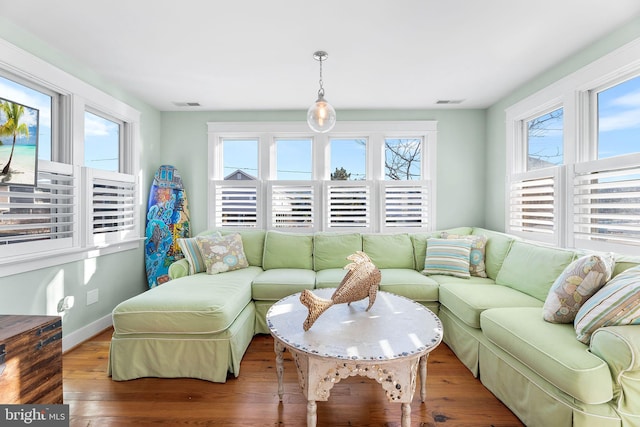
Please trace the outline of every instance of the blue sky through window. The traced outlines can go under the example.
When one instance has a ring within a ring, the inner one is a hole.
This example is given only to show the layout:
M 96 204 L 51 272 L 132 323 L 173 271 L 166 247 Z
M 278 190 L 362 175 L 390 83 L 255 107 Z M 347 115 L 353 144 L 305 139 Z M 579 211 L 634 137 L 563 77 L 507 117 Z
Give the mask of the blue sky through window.
M 640 152 L 640 76 L 638 76 L 598 93 L 598 159 Z

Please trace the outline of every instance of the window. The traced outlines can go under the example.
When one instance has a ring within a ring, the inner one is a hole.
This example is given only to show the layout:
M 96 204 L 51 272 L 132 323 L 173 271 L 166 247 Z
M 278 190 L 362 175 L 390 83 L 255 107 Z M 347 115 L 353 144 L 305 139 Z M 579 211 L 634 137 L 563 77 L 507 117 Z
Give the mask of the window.
M 563 164 L 563 108 L 559 108 L 553 111 L 534 118 L 526 122 L 527 138 L 527 170 L 532 170 L 557 166 Z
M 417 180 L 421 179 L 421 153 L 422 141 L 418 138 L 407 138 L 395 139 L 387 138 L 385 141 L 385 179 L 394 180 Z
M 120 171 L 119 158 L 120 160 L 121 132 L 121 128 L 122 124 L 118 122 L 87 111 L 84 116 L 84 166 L 92 168 L 116 172 Z
M 312 168 L 313 164 L 312 157 L 312 139 L 276 139 L 277 165 L 276 180 L 310 180 L 312 177 Z
M 331 138 L 331 164 L 330 168 L 331 174 L 331 180 L 366 180 L 366 152 L 367 142 L 366 138 Z
M 340 122 L 330 134 L 313 134 L 304 123 L 209 123 L 209 166 L 211 179 L 209 197 L 209 225 L 217 227 L 249 227 L 307 232 L 318 231 L 369 231 L 430 229 L 434 223 L 433 177 L 435 172 L 435 150 L 436 122 Z M 260 170 L 253 180 L 229 167 L 231 155 L 226 154 L 235 142 L 247 140 L 256 141 L 248 153 L 259 153 L 257 161 Z M 389 179 L 385 163 L 393 166 L 400 179 Z M 222 179 L 224 175 L 229 178 L 234 176 L 242 179 Z M 237 172 L 226 175 L 232 169 Z M 402 155 L 410 160 L 404 161 Z
M 640 54 L 640 40 L 574 73 L 507 109 L 508 174 L 507 201 L 507 231 L 532 239 L 567 247 L 635 254 L 640 254 L 640 119 L 640 65 L 637 60 Z
M 10 66 L 0 61 L 0 98 L 25 105 L 38 113 L 37 149 L 38 153 L 36 185 L 0 184 L 0 263 L 3 276 L 132 248 L 139 246 L 138 187 L 138 133 L 139 113 L 130 107 L 43 61 L 0 41 L 0 57 L 12 57 Z M 2 69 L 11 69 L 11 73 Z
M 596 93 L 595 98 L 597 105 L 597 123 L 598 127 L 597 138 L 597 158 L 601 159 L 640 152 L 640 76 L 638 76 Z

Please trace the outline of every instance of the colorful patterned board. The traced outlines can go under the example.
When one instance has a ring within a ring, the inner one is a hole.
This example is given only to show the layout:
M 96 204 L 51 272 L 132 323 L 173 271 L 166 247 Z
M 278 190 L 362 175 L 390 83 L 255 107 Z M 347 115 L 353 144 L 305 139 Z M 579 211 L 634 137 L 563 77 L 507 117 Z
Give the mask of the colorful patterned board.
M 150 289 L 169 280 L 168 269 L 171 263 L 184 257 L 177 243 L 178 238 L 190 236 L 190 221 L 187 196 L 183 186 L 181 177 L 177 170 L 172 165 L 162 165 L 156 172 L 150 189 L 146 221 L 145 262 L 147 281 Z

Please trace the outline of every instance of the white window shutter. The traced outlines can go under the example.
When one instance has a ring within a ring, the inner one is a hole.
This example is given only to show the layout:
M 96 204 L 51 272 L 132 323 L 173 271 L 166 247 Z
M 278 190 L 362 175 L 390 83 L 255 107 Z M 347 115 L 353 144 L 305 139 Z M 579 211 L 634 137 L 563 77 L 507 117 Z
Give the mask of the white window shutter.
M 383 211 L 382 225 L 381 229 L 384 231 L 396 231 L 400 229 L 423 229 L 428 227 L 431 220 L 430 193 L 430 182 L 426 180 L 421 181 L 381 181 L 381 195 Z
M 315 202 L 315 198 L 318 191 L 317 187 L 313 182 L 305 181 L 275 181 L 269 183 L 268 200 L 270 215 L 269 227 L 273 229 L 307 230 L 313 231 L 316 225 Z
M 255 228 L 260 226 L 258 219 L 260 216 L 260 182 L 253 180 L 242 181 L 238 180 L 234 180 L 226 181 L 223 180 L 214 182 L 214 219 L 215 227 L 219 228 L 228 227 L 242 227 Z
M 324 183 L 325 205 L 326 209 L 325 218 L 325 229 L 330 230 L 338 230 L 357 229 L 360 231 L 367 231 L 371 229 L 372 185 L 372 181 L 327 181 Z

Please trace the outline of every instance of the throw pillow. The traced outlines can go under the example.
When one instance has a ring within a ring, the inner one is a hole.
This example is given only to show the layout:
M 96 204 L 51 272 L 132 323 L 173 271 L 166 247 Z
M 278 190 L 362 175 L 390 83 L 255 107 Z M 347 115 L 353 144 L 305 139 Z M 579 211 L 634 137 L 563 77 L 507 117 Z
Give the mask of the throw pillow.
M 201 255 L 200 251 L 195 238 L 178 238 L 177 242 L 183 254 L 189 265 L 189 274 L 194 274 L 206 271 L 206 266 L 204 261 Z M 217 232 L 213 235 L 219 236 L 221 235 Z
M 206 270 L 208 274 L 215 274 L 249 267 L 247 259 L 244 253 L 241 235 L 236 233 L 224 236 L 204 236 L 196 237 L 197 244 L 200 250 L 203 259 L 206 266 Z
M 437 274 L 448 275 L 467 279 L 470 278 L 469 265 L 471 242 L 467 239 L 449 239 L 429 238 L 427 241 L 427 247 L 424 268 L 421 273 L 428 275 Z
M 627 325 L 640 325 L 640 265 L 619 274 L 611 280 L 586 302 L 579 310 L 576 316 L 574 324 L 578 340 L 586 344 L 590 342 L 591 334 L 601 327 Z
M 602 255 L 586 255 L 570 263 L 552 285 L 543 307 L 543 319 L 552 323 L 572 323 L 580 307 L 610 279 L 612 268 L 612 257 L 609 262 Z
M 483 235 L 463 235 L 451 234 L 447 232 L 442 232 L 441 237 L 445 239 L 466 239 L 471 242 L 469 270 L 471 276 L 481 277 L 486 278 L 487 276 L 485 269 L 485 249 L 487 242 L 487 237 Z

